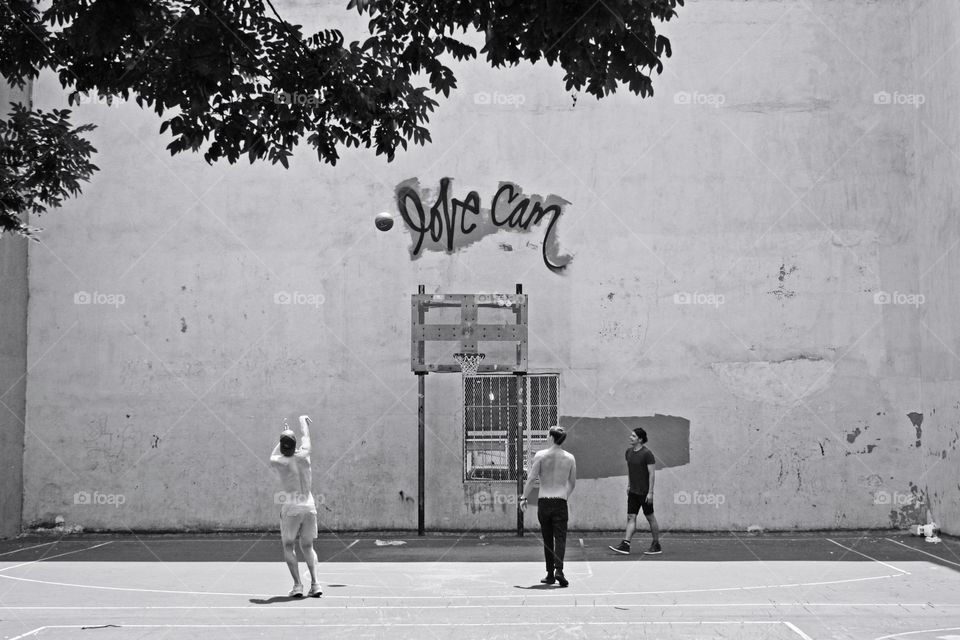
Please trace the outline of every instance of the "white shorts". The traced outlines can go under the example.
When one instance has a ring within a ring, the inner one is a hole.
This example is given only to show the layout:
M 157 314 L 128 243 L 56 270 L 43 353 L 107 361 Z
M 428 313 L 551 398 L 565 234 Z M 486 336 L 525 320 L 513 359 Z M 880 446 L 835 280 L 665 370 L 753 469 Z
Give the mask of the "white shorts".
M 304 541 L 308 540 L 313 541 L 317 536 L 318 528 L 317 515 L 315 509 L 311 511 L 296 510 L 292 513 L 281 513 L 280 527 L 282 540 L 293 540 L 299 538 Z

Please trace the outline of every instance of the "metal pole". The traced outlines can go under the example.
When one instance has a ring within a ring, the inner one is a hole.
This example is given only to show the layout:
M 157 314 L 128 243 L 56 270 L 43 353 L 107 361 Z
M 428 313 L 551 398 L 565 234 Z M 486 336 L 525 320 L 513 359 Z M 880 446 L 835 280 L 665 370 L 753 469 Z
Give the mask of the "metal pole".
M 523 469 L 526 453 L 523 446 L 524 427 L 526 413 L 525 406 L 525 400 L 523 394 L 525 387 L 523 375 L 515 375 L 516 393 L 518 408 L 517 412 L 518 422 L 516 430 L 515 457 L 515 468 L 517 487 L 517 496 L 521 495 L 524 487 Z M 517 513 L 517 537 L 524 537 L 524 514 L 518 502 Z M 522 294 L 522 285 L 518 283 L 516 287 L 516 294 Z M 519 344 L 517 348 L 519 354 Z M 519 311 L 517 317 L 519 318 Z
M 418 536 L 425 536 L 425 373 L 417 372 L 418 382 Z M 419 322 L 422 324 L 424 320 L 423 308 L 419 306 L 418 313 Z M 421 284 L 418 288 L 418 294 L 425 294 L 425 286 Z
M 425 536 L 425 374 L 417 373 L 418 383 L 418 536 Z

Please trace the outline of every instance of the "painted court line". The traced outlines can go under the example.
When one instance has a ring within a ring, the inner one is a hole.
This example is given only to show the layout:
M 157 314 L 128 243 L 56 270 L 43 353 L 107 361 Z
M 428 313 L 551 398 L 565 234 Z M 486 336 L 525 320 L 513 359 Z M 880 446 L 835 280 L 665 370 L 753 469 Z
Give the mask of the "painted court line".
M 561 593 L 526 594 L 525 598 L 575 596 L 584 597 L 597 597 L 663 595 L 693 593 L 712 593 L 746 591 L 780 588 L 792 588 L 843 584 L 898 577 L 909 575 L 907 571 L 897 574 L 819 582 L 783 584 L 676 590 L 620 592 L 578 593 L 569 592 Z M 0 579 L 4 579 L 56 586 L 128 592 L 188 595 L 203 595 L 249 597 L 272 597 L 278 594 L 188 591 L 117 587 L 56 582 L 12 576 L 0 573 Z M 440 596 L 425 596 L 365 595 L 361 599 L 370 600 L 410 600 L 483 599 L 503 599 L 519 597 L 520 594 L 501 595 L 493 594 L 487 595 L 481 594 L 465 595 L 451 594 Z M 357 599 L 359 596 L 341 596 L 329 595 L 326 599 Z
M 788 621 L 784 621 L 783 624 L 793 631 L 804 640 L 814 640 L 810 636 L 805 633 L 792 623 Z
M 910 572 L 898 568 L 888 563 L 883 562 L 856 550 L 841 544 L 831 539 L 825 538 L 830 542 L 838 546 L 889 568 L 897 571 L 904 575 L 910 575 Z
M 824 607 L 861 608 L 914 608 L 929 609 L 960 608 L 960 604 L 946 603 L 823 603 L 798 602 L 776 603 L 767 601 L 750 603 L 674 603 L 652 604 L 642 603 L 620 604 L 577 604 L 576 606 L 586 608 L 613 608 L 627 610 L 637 608 L 665 609 L 674 608 L 790 608 Z M 96 611 L 107 610 L 234 610 L 259 611 L 270 613 L 271 609 L 249 605 L 141 605 L 91 606 L 0 606 L 0 611 L 41 610 Z M 405 605 L 340 605 L 336 606 L 316 605 L 299 606 L 291 605 L 284 606 L 283 610 L 358 610 L 422 610 L 441 609 L 445 610 L 464 609 L 489 609 L 490 605 L 426 605 L 409 604 Z M 539 604 L 527 602 L 523 604 L 509 604 L 497 605 L 497 609 L 526 608 L 556 608 L 569 609 L 573 603 L 553 604 Z
M 482 622 L 406 623 L 394 622 L 353 624 L 343 623 L 321 624 L 285 624 L 255 625 L 233 624 L 186 624 L 148 625 L 144 624 L 116 625 L 118 629 L 265 629 L 288 628 L 299 629 L 320 628 L 343 628 L 352 629 L 405 627 L 416 628 L 457 627 L 556 627 L 566 623 L 550 622 L 534 622 Z M 590 621 L 576 622 L 580 626 L 615 626 L 634 625 L 670 626 L 689 625 L 702 626 L 715 625 L 719 626 L 784 625 L 805 640 L 813 640 L 793 624 L 787 621 L 772 620 L 758 621 L 705 621 L 612 621 L 608 622 Z M 10 639 L 21 640 L 49 629 L 82 629 L 85 625 L 46 625 Z
M 0 553 L 0 556 L 3 556 L 12 554 L 27 550 L 49 545 L 56 544 L 58 541 L 53 541 L 45 543 L 21 548 L 6 552 Z
M 584 561 L 586 565 L 587 569 L 587 575 L 588 579 L 593 577 L 593 573 L 591 565 L 589 561 L 586 557 L 586 547 L 584 543 L 584 539 L 579 537 L 579 543 L 581 548 L 584 552 Z
M 0 572 L 18 568 L 57 558 L 82 552 L 100 547 L 111 544 L 111 542 L 109 541 L 81 549 L 46 557 L 12 566 L 8 567 L 0 568 Z
M 954 627 L 952 628 L 939 628 L 914 631 L 882 636 L 875 639 L 876 640 L 888 640 L 894 638 L 906 637 L 907 636 L 919 634 L 949 631 L 956 631 L 960 630 L 960 627 Z
M 914 547 L 889 538 L 884 538 L 887 540 L 902 547 L 906 548 L 911 550 L 934 558 L 952 565 L 960 567 L 960 563 L 954 562 Z

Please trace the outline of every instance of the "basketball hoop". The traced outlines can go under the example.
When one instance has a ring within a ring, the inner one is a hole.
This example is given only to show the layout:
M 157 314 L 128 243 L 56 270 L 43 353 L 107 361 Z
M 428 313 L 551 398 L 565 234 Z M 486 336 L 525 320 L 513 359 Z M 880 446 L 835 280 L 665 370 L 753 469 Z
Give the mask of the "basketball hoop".
M 461 368 L 461 372 L 464 377 L 470 375 L 477 375 L 481 361 L 485 358 L 485 354 L 481 353 L 455 353 L 453 358 Z

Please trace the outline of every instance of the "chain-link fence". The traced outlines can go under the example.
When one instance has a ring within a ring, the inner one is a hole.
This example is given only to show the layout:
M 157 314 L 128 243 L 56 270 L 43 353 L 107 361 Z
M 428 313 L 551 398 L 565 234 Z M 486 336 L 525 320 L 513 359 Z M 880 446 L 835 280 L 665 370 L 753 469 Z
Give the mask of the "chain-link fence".
M 523 376 L 487 374 L 463 377 L 464 481 L 516 481 L 517 430 L 522 429 L 521 455 L 525 475 L 535 452 L 547 447 L 547 433 L 550 426 L 559 423 L 559 374 L 531 374 Z

